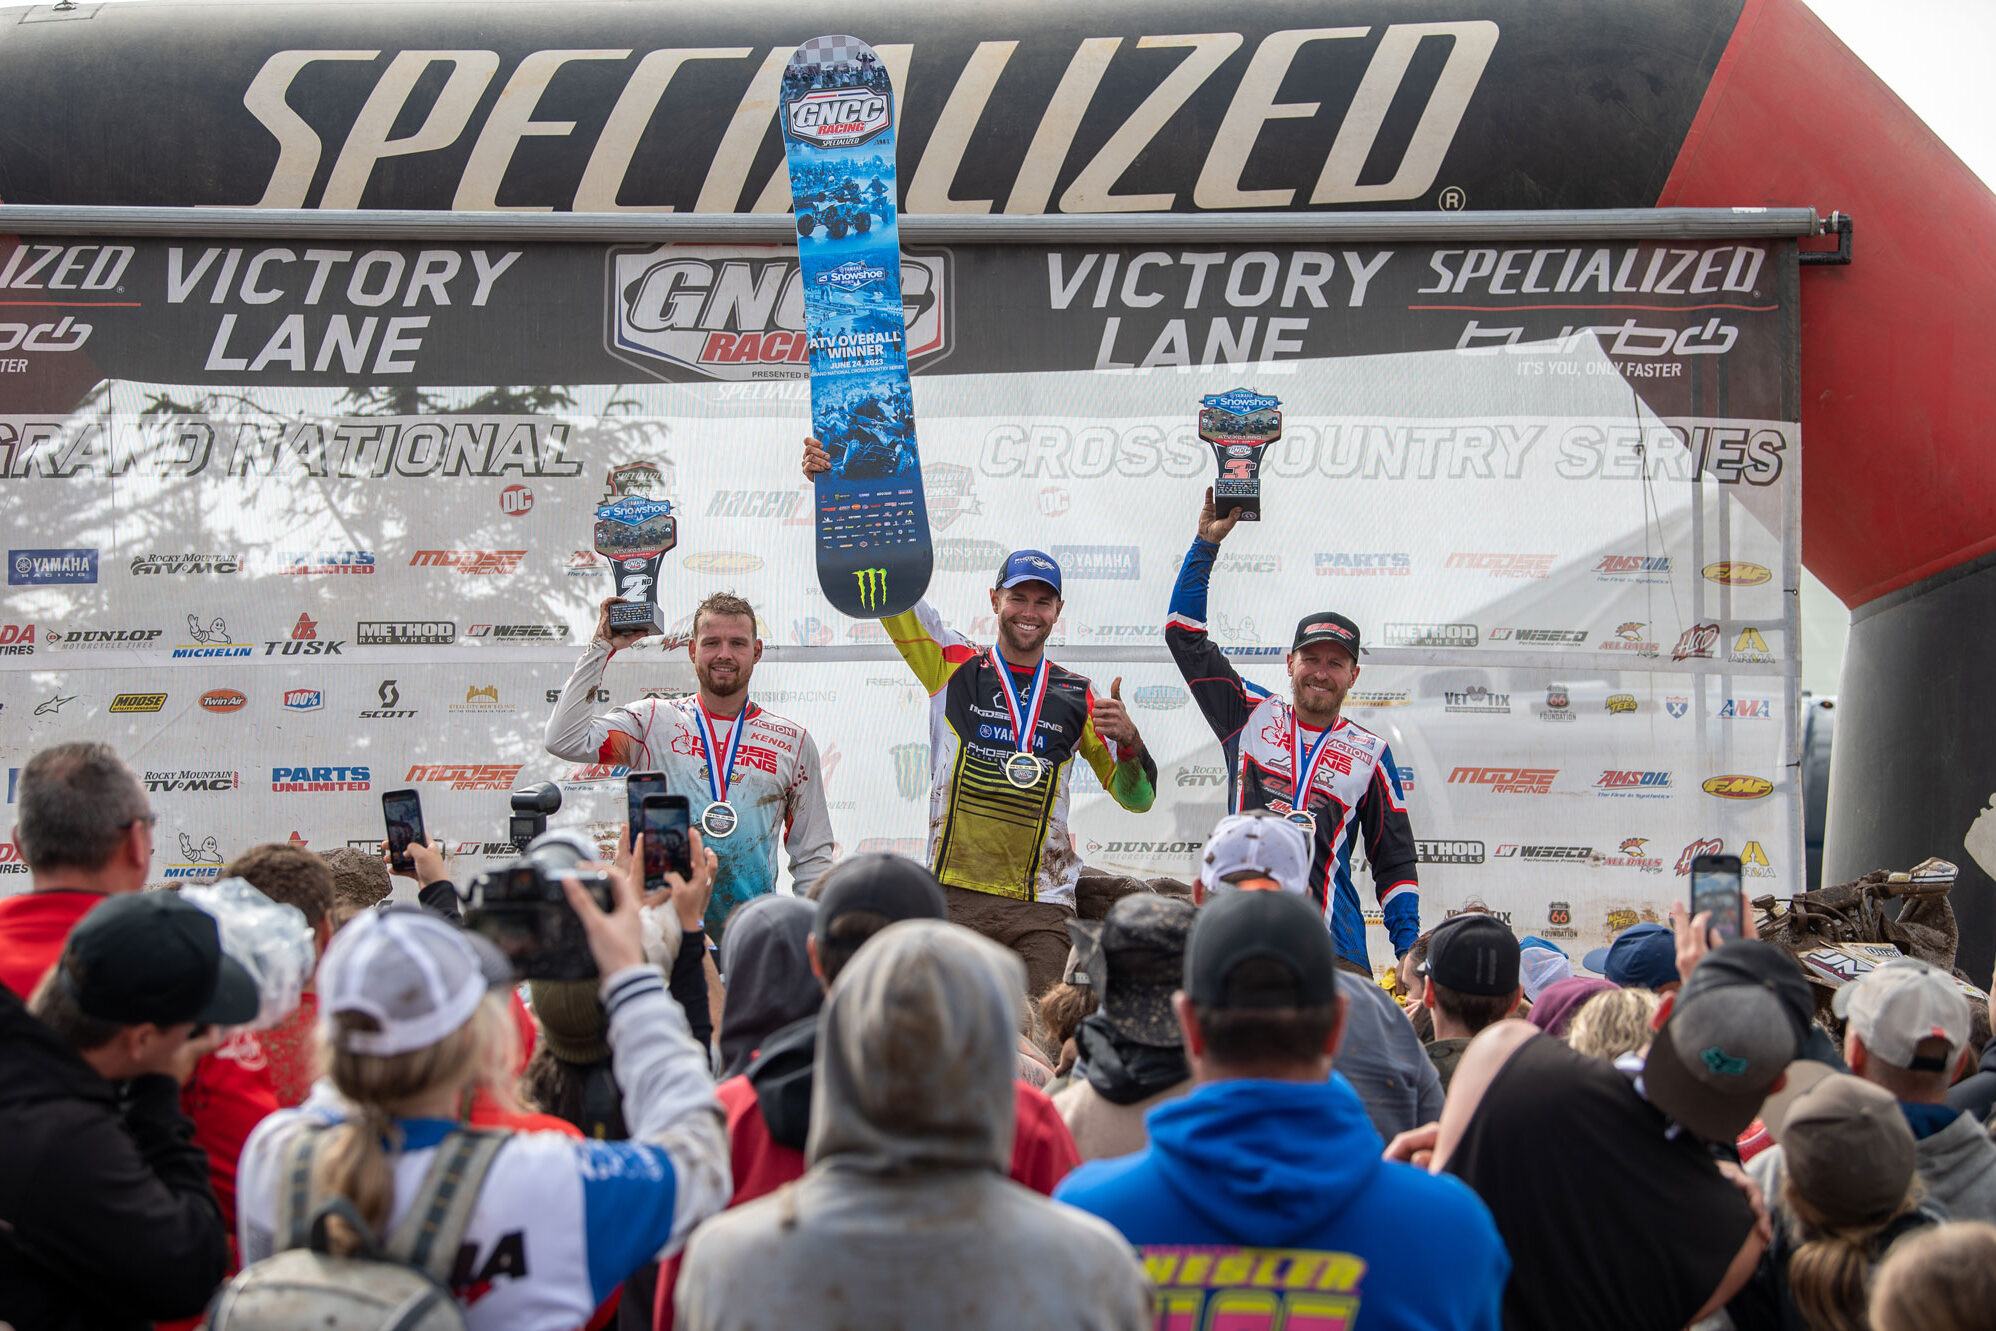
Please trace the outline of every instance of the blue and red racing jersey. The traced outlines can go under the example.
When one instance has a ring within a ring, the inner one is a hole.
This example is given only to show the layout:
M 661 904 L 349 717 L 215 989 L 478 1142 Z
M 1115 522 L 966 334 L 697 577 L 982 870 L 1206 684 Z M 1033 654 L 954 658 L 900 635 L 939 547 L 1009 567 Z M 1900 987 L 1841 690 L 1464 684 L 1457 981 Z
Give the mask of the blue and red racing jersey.
M 1325 915 L 1339 955 L 1369 971 L 1363 914 L 1350 865 L 1354 836 L 1363 836 L 1380 909 L 1396 955 L 1403 954 L 1419 934 L 1416 850 L 1396 768 L 1384 739 L 1340 716 L 1333 728 L 1303 805 L 1316 819 L 1309 889 Z M 1241 676 L 1207 631 L 1207 591 L 1218 545 L 1196 538 L 1186 556 L 1172 596 L 1164 637 L 1189 689 L 1223 747 L 1229 774 L 1229 797 L 1234 811 L 1265 807 L 1284 814 L 1296 806 L 1291 745 L 1293 714 L 1287 701 Z M 1304 728 L 1306 752 L 1322 732 Z

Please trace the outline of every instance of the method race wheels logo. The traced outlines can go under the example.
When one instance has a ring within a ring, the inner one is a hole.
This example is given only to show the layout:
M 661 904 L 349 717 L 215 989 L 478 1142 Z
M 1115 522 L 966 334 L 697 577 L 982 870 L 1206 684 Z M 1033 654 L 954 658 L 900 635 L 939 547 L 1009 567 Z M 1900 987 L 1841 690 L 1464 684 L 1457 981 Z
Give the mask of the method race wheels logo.
M 861 605 L 867 609 L 875 609 L 884 604 L 887 587 L 887 570 L 879 568 L 857 570 L 854 575 L 858 583 Z
M 605 346 L 611 355 L 662 378 L 741 380 L 808 377 L 809 359 L 804 310 L 804 279 L 796 258 L 716 245 L 612 249 L 607 264 Z M 912 368 L 941 359 L 949 347 L 948 263 L 943 252 L 902 252 L 901 276 L 906 352 Z M 856 283 L 878 269 L 863 273 L 849 264 L 833 271 Z

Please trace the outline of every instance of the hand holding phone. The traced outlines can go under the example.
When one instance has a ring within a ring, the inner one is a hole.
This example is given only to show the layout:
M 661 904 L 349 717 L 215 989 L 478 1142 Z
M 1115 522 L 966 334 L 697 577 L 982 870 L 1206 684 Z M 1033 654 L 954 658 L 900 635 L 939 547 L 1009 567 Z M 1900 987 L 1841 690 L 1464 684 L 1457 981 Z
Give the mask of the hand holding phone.
M 1710 912 L 1709 929 L 1717 934 L 1721 945 L 1743 937 L 1745 907 L 1743 897 L 1741 859 L 1735 855 L 1701 855 L 1694 857 L 1690 875 L 1691 885 L 1690 911 L 1693 917 Z
M 407 850 L 412 843 L 423 844 L 427 841 L 418 792 L 412 788 L 382 793 L 382 801 L 391 871 L 405 875 L 413 873 L 415 865 Z
M 679 875 L 682 881 L 691 879 L 692 868 L 689 850 L 690 814 L 689 801 L 685 795 L 653 794 L 643 798 L 641 809 L 644 869 L 643 891 L 647 895 L 666 889 L 665 875 L 668 871 Z
M 625 843 L 626 849 L 633 845 L 642 828 L 643 818 L 643 805 L 646 798 L 653 795 L 664 795 L 670 793 L 666 776 L 663 771 L 633 771 L 626 777 L 627 801 L 627 833 Z

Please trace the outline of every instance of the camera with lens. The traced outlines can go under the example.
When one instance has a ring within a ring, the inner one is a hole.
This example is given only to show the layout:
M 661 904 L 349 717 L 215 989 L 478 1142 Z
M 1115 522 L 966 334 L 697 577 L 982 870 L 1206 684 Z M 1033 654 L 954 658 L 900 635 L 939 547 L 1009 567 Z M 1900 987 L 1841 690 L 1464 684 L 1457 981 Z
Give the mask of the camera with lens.
M 548 816 L 561 808 L 562 798 L 559 787 L 551 782 L 541 782 L 513 792 L 510 799 L 509 837 L 518 853 L 525 854 L 531 842 L 547 831 Z
M 579 867 L 598 858 L 595 846 L 573 830 L 556 830 L 534 837 L 522 856 L 482 875 L 472 883 L 472 907 L 466 914 L 466 926 L 488 937 L 509 958 L 518 979 L 573 980 L 595 978 L 599 973 L 582 924 L 568 903 L 562 880 L 575 877 L 607 914 L 614 908 L 612 885 L 604 870 Z

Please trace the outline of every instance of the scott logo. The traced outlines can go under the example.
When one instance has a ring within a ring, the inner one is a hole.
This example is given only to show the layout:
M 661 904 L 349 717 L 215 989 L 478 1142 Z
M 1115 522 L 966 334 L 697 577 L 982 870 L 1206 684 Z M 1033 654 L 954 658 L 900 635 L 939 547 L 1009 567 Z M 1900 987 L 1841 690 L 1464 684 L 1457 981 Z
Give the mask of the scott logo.
M 858 583 L 861 607 L 868 609 L 877 609 L 884 605 L 887 587 L 887 570 L 879 568 L 869 568 L 856 571 L 854 575 Z
M 887 97 L 877 92 L 855 89 L 824 89 L 810 92 L 788 104 L 785 109 L 791 135 L 820 148 L 850 147 L 862 144 L 891 128 L 892 120 Z
M 612 250 L 609 259 L 606 342 L 611 354 L 648 372 L 659 373 L 662 363 L 699 377 L 730 380 L 808 377 L 808 349 L 803 302 L 804 279 L 795 256 L 765 258 L 734 247 L 681 246 Z M 901 264 L 904 346 L 912 367 L 937 358 L 946 351 L 946 255 L 903 252 Z
M 1772 792 L 1774 783 L 1764 778 L 1748 775 L 1729 774 L 1708 778 L 1701 786 L 1705 792 L 1719 798 L 1741 800 L 1762 798 Z

